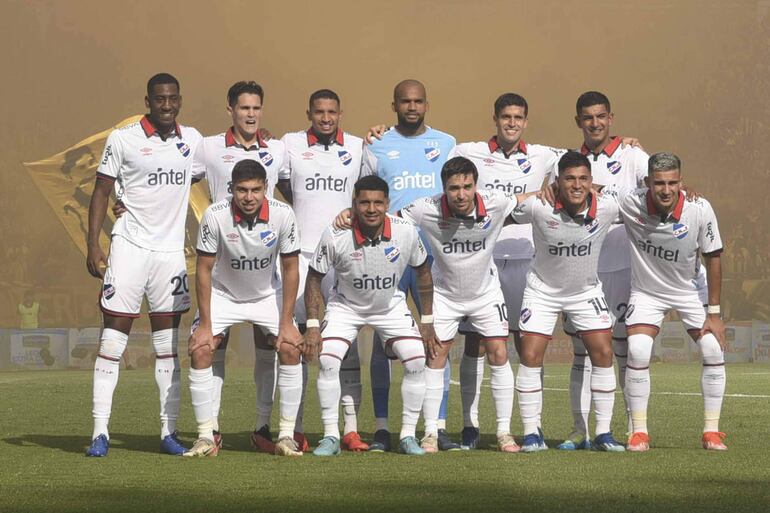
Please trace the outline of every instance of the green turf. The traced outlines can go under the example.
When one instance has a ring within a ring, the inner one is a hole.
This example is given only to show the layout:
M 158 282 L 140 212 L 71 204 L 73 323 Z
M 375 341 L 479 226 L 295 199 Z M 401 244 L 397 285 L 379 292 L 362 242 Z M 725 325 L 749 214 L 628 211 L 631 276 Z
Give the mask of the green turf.
M 649 419 L 654 449 L 644 454 L 565 453 L 553 449 L 543 453 L 505 455 L 489 450 L 447 453 L 416 458 L 393 454 L 346 454 L 325 460 L 308 454 L 297 460 L 252 453 L 247 436 L 253 427 L 254 393 L 250 369 L 228 370 L 221 421 L 226 446 L 217 459 L 189 460 L 157 454 L 157 391 L 150 371 L 122 371 L 111 424 L 112 447 L 106 459 L 90 459 L 82 456 L 90 437 L 91 373 L 77 371 L 0 373 L 0 511 L 132 511 L 224 512 L 229 511 L 353 511 L 372 512 L 469 511 L 556 511 L 653 512 L 657 507 L 686 512 L 770 512 L 770 365 L 728 365 L 728 394 L 751 394 L 765 397 L 727 397 L 721 421 L 730 449 L 727 453 L 706 452 L 699 447 L 703 403 L 699 395 L 653 395 Z M 571 424 L 566 390 L 569 368 L 561 364 L 547 367 L 544 424 L 548 443 L 554 448 Z M 699 365 L 659 364 L 653 367 L 653 392 L 699 392 Z M 484 387 L 481 408 L 484 449 L 494 443 L 494 426 L 489 387 Z M 310 386 L 306 427 L 312 443 L 319 438 L 320 419 L 315 388 Z M 180 429 L 186 442 L 194 438 L 194 425 L 185 375 Z M 371 435 L 373 419 L 366 375 L 360 426 L 366 437 Z M 452 386 L 449 429 L 456 434 L 462 428 L 458 386 Z M 620 440 L 625 430 L 621 396 L 617 397 L 614 430 Z M 391 399 L 391 412 L 398 412 L 398 385 Z M 521 432 L 517 404 L 513 416 L 514 432 Z

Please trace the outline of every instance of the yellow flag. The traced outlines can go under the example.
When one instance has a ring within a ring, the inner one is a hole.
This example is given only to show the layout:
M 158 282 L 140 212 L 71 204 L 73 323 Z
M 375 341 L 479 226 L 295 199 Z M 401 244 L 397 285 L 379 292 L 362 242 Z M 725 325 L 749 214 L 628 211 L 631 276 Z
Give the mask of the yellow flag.
M 142 116 L 138 115 L 121 121 L 114 127 L 93 135 L 63 151 L 40 161 L 24 163 L 26 170 L 77 246 L 85 256 L 87 252 L 88 209 L 94 186 L 97 168 L 107 137 L 113 129 L 122 127 L 140 120 Z M 193 215 L 188 215 L 185 250 L 187 261 L 188 273 L 195 273 L 195 251 L 194 242 L 197 235 L 197 225 L 209 203 L 208 192 L 204 184 L 198 183 L 192 187 L 190 198 L 190 209 Z M 110 235 L 115 219 L 109 208 L 99 240 L 103 250 L 108 247 Z

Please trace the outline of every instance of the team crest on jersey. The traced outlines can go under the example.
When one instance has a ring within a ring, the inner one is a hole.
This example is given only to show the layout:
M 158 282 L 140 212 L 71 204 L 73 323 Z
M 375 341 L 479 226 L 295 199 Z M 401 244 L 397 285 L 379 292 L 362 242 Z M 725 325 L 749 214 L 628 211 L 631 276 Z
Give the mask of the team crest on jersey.
M 344 150 L 339 150 L 338 153 L 339 158 L 343 165 L 347 166 L 348 165 L 349 165 L 352 160 L 352 156 L 348 151 Z
M 388 261 L 392 263 L 396 262 L 400 255 L 400 250 L 396 247 L 392 246 L 384 249 L 385 256 Z
M 524 324 L 526 324 L 529 319 L 530 319 L 532 315 L 532 311 L 528 308 L 524 308 L 521 312 L 520 317 L 520 321 Z
M 521 171 L 526 174 L 527 173 L 531 170 L 531 162 L 527 159 L 517 159 L 517 162 Z
M 586 226 L 587 231 L 590 233 L 594 233 L 597 229 L 599 227 L 599 223 L 597 219 L 595 219 L 591 221 L 591 223 Z
M 115 294 L 116 290 L 114 286 L 110 284 L 104 284 L 103 287 L 103 297 L 108 300 L 112 298 Z
M 276 243 L 277 237 L 275 233 L 271 230 L 268 230 L 260 232 L 260 237 L 263 243 L 267 247 L 271 247 Z
M 176 145 L 182 155 L 185 157 L 189 156 L 190 152 L 190 148 L 187 144 L 183 142 L 178 142 L 180 143 L 176 143 Z
M 485 217 L 482 221 L 478 223 L 478 226 L 482 229 L 487 230 L 490 226 L 492 221 L 490 216 L 485 216 Z
M 619 173 L 621 171 L 622 165 L 619 161 L 613 161 L 607 163 L 607 169 L 611 174 L 615 175 Z
M 441 153 L 439 148 L 433 148 L 429 147 L 424 149 L 425 155 L 426 158 L 431 162 L 435 162 L 439 157 Z
M 687 235 L 689 231 L 689 227 L 683 224 L 679 223 L 675 223 L 673 226 L 673 232 L 674 236 L 678 239 L 684 239 Z
M 270 166 L 273 162 L 273 156 L 268 152 L 267 151 L 263 151 L 258 153 L 259 156 L 262 164 L 265 166 Z

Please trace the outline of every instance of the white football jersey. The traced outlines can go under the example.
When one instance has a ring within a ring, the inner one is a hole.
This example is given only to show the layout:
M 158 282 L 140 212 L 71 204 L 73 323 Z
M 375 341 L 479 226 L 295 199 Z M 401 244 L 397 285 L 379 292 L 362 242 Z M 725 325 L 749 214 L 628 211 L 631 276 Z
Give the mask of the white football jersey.
M 512 216 L 517 223 L 532 223 L 535 251 L 535 257 L 528 273 L 528 285 L 533 282 L 532 277 L 536 278 L 541 293 L 557 296 L 564 296 L 578 294 L 589 291 L 599 283 L 597 267 L 602 245 L 612 224 L 619 221 L 619 207 L 614 198 L 590 193 L 587 208 L 574 218 L 567 214 L 558 200 L 554 206 L 544 204 L 535 197 L 530 197 L 516 208 Z
M 205 137 L 195 153 L 193 161 L 193 177 L 197 179 L 207 178 L 211 201 L 215 203 L 232 196 L 231 179 L 232 169 L 236 163 L 242 160 L 249 159 L 260 162 L 267 172 L 267 197 L 274 198 L 274 191 L 278 178 L 279 169 L 283 166 L 284 146 L 281 141 L 274 139 L 267 141 L 258 136 L 257 143 L 247 148 L 236 141 L 232 127 L 225 132 L 214 136 Z
M 256 217 L 251 220 L 246 218 L 229 198 L 207 207 L 199 227 L 197 249 L 199 253 L 217 256 L 212 275 L 212 291 L 236 302 L 259 300 L 275 293 L 281 286 L 276 273 L 277 259 L 282 255 L 298 254 L 300 249 L 299 238 L 295 217 L 291 207 L 277 200 L 265 198 Z
M 139 121 L 114 130 L 109 134 L 96 176 L 114 181 L 116 198 L 124 204 L 127 211 L 116 221 L 112 231 L 112 236 L 121 236 L 138 246 L 156 251 L 178 251 L 184 249 L 185 227 L 192 174 L 193 155 L 203 136 L 194 128 L 177 125 L 175 131 L 164 141 L 146 115 Z
M 400 215 L 420 228 L 430 246 L 434 261 L 432 269 L 435 290 L 456 301 L 467 302 L 500 287 L 496 268 L 492 262 L 494 247 L 505 221 L 517 205 L 516 195 L 493 190 L 487 190 L 476 193 L 476 209 L 468 216 L 456 216 L 451 213 L 444 194 L 418 200 L 402 209 Z
M 476 166 L 479 174 L 478 185 L 479 190 L 498 190 L 512 194 L 520 194 L 540 190 L 544 180 L 553 181 L 557 173 L 557 166 L 560 152 L 552 148 L 535 144 L 526 144 L 523 140 L 519 142 L 514 152 L 507 156 L 500 147 L 495 136 L 486 142 L 463 143 L 456 146 L 449 157 L 461 156 L 470 159 Z M 495 245 L 494 252 L 494 259 L 521 260 L 530 260 L 534 254 L 531 225 L 527 224 L 521 225 L 513 224 L 504 227 Z
M 615 185 L 624 189 L 634 189 L 644 185 L 644 179 L 647 175 L 649 156 L 640 148 L 628 146 L 622 148 L 621 137 L 612 137 L 610 142 L 599 155 L 592 154 L 585 144 L 581 147 L 580 152 L 588 157 L 592 168 L 593 183 L 598 185 L 609 186 Z M 625 231 L 621 225 L 613 226 L 605 241 L 599 260 L 599 272 L 609 272 L 631 267 L 630 247 Z
M 360 313 L 372 313 L 381 312 L 389 307 L 395 295 L 405 296 L 397 287 L 407 266 L 418 267 L 426 261 L 427 253 L 414 226 L 404 220 L 387 214 L 382 235 L 377 239 L 371 240 L 363 236 L 355 220 L 352 229 L 337 230 L 330 225 L 324 230 L 309 267 L 324 275 L 334 268 L 336 280 L 329 303 L 342 302 Z
M 339 130 L 336 136 L 328 146 L 321 143 L 311 130 L 287 133 L 282 139 L 285 146 L 285 158 L 278 178 L 290 180 L 294 208 L 302 237 L 302 251 L 314 252 L 324 230 L 334 219 L 339 212 L 351 206 L 354 185 L 360 174 L 363 143 L 362 139 Z
M 649 189 L 643 188 L 619 197 L 620 209 L 631 244 L 632 272 L 632 289 L 660 298 L 691 295 L 697 290 L 697 281 L 700 267 L 700 253 L 711 254 L 720 252 L 723 248 L 716 216 L 709 202 L 702 198 L 687 202 L 682 192 L 673 211 L 664 218 L 656 210 Z

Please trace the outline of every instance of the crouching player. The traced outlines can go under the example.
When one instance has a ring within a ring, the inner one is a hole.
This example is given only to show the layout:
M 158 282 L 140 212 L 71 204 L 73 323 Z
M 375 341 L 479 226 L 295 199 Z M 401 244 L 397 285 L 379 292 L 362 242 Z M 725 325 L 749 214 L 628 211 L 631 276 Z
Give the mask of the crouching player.
M 532 223 L 535 257 L 528 274 L 519 321 L 519 328 L 522 335 L 517 389 L 524 430 L 523 453 L 548 449 L 539 431 L 543 400 L 541 373 L 544 355 L 560 312 L 564 312 L 579 333 L 588 351 L 593 367 L 591 378 L 591 392 L 596 418 L 595 449 L 620 453 L 625 448 L 614 440 L 610 430 L 616 385 L 614 369 L 611 332 L 613 319 L 606 302 L 597 272 L 599 253 L 610 226 L 618 220 L 619 208 L 614 198 L 599 196 L 591 192 L 592 178 L 590 161 L 579 153 L 570 150 L 561 158 L 558 165 L 557 191 L 555 206 L 545 205 L 531 197 L 517 207 L 512 216 L 517 223 Z
M 325 434 L 314 451 L 317 456 L 332 456 L 340 453 L 339 409 L 341 394 L 339 375 L 342 361 L 363 325 L 371 325 L 384 343 L 386 353 L 396 356 L 404 365 L 402 388 L 403 411 L 400 438 L 400 451 L 410 455 L 424 455 L 414 434 L 425 395 L 425 348 L 436 344 L 432 323 L 421 323 L 418 329 L 406 304 L 404 293 L 399 290 L 398 284 L 408 265 L 415 268 L 424 321 L 432 313 L 433 285 L 426 252 L 415 227 L 403 220 L 388 215 L 388 184 L 374 175 L 361 178 L 355 183 L 352 211 L 352 230 L 329 227 L 324 231 L 310 263 L 305 291 L 307 322 L 305 354 L 310 362 L 319 354 L 320 369 L 317 385 Z M 323 327 L 319 321 L 320 308 L 323 304 L 322 279 L 332 269 L 336 275 L 336 285 L 327 305 Z
M 647 187 L 626 195 L 619 200 L 625 227 L 631 241 L 632 271 L 631 297 L 626 315 L 629 349 L 626 389 L 633 426 L 628 445 L 629 451 L 648 451 L 650 442 L 647 427 L 647 409 L 650 392 L 650 377 L 649 366 L 654 338 L 667 311 L 675 309 L 701 352 L 703 362 L 701 382 L 705 411 L 702 445 L 706 450 L 727 450 L 718 427 L 726 379 L 724 363 L 725 329 L 720 316 L 721 266 L 720 254 L 723 248 L 715 215 L 709 202 L 702 198 L 687 202 L 681 190 L 681 162 L 675 154 L 659 153 L 649 157 Z M 699 267 L 700 254 L 704 256 L 708 291 L 708 305 L 705 312 L 695 280 Z
M 265 197 L 266 187 L 266 170 L 254 160 L 242 160 L 233 167 L 232 176 L 233 197 L 216 203 L 207 208 L 200 225 L 197 247 L 197 293 L 199 316 L 189 342 L 189 352 L 191 356 L 190 383 L 191 398 L 198 427 L 198 438 L 192 448 L 183 455 L 189 457 L 217 456 L 218 448 L 214 443 L 212 398 L 214 393 L 212 360 L 223 333 L 232 325 L 242 322 L 250 322 L 260 327 L 272 339 L 279 358 L 278 385 L 280 396 L 280 428 L 275 454 L 297 457 L 303 455 L 293 438 L 294 428 L 302 391 L 302 370 L 300 362 L 302 338 L 294 322 L 293 317 L 299 279 L 298 267 L 299 241 L 294 213 L 288 205 Z M 276 278 L 276 260 L 281 259 L 282 289 Z

